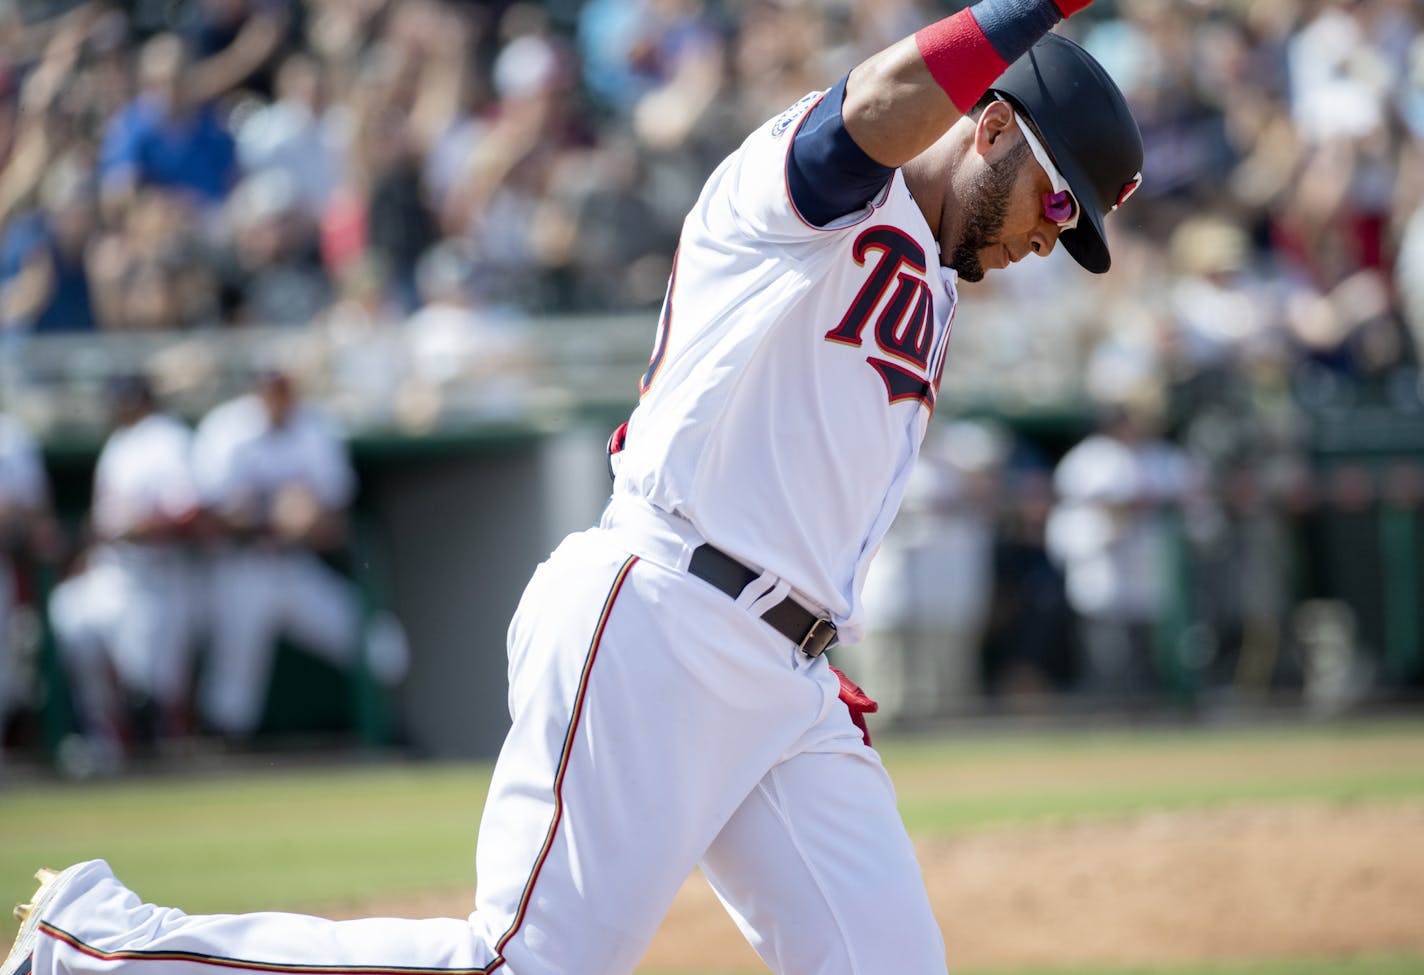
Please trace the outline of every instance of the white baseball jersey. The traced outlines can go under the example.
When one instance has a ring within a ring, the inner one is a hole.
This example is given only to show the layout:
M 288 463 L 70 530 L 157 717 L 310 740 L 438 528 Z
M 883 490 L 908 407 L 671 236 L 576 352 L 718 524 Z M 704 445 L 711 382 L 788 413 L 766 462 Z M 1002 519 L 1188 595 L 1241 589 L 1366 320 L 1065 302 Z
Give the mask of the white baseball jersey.
M 214 408 L 199 424 L 194 441 L 194 464 L 199 493 L 206 503 L 220 507 L 239 506 L 248 503 L 267 504 L 282 486 L 298 482 L 310 489 L 324 506 L 338 509 L 350 503 L 355 491 L 355 478 L 340 431 L 326 416 L 304 405 L 295 405 L 284 427 L 274 428 L 259 397 L 250 393 Z
M 940 266 L 937 240 L 898 172 L 867 208 L 818 229 L 796 211 L 785 176 L 793 133 L 822 93 L 813 93 L 755 132 L 714 172 L 686 220 L 640 405 L 630 420 L 626 447 L 620 459 L 614 496 L 633 495 L 688 519 L 707 540 L 743 561 L 788 581 L 802 599 L 831 614 L 846 641 L 858 640 L 863 628 L 859 594 L 870 560 L 898 508 L 934 404 L 957 295 L 954 272 Z
M 157 517 L 176 518 L 193 509 L 198 502 L 189 462 L 190 431 L 184 423 L 170 416 L 154 413 L 112 433 L 100 453 L 95 469 L 92 519 L 97 530 L 103 537 L 116 537 Z
M 1092 435 L 1074 447 L 1061 459 L 1053 478 L 1059 499 L 1046 524 L 1048 550 L 1064 565 L 1068 599 L 1076 611 L 1091 618 L 1146 621 L 1158 618 L 1167 602 L 1172 583 L 1168 574 L 1170 537 L 1162 514 L 1151 506 L 1179 501 L 1189 490 L 1193 477 L 1190 463 L 1181 451 L 1164 441 L 1131 443 L 1103 434 Z

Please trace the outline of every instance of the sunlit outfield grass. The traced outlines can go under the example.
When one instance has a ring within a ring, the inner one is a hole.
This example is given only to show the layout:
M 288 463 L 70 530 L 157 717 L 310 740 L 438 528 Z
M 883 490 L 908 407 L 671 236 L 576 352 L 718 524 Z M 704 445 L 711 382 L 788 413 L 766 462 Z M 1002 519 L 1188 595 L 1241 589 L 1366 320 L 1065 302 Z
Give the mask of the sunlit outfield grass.
M 1250 801 L 1276 802 L 1297 800 L 1384 801 L 1424 796 L 1424 722 L 1199 731 L 1096 732 L 894 744 L 883 751 L 896 783 L 901 811 L 910 830 L 920 835 L 1052 819 L 1126 814 L 1152 809 L 1187 809 Z
M 326 768 L 284 766 L 271 768 L 82 785 L 54 784 L 0 788 L 0 906 L 28 898 L 34 868 L 103 856 L 142 897 L 200 913 L 276 909 L 317 909 L 423 891 L 472 888 L 475 838 L 489 774 L 488 766 L 437 764 Z M 999 828 L 1042 820 L 1115 816 L 1150 809 L 1181 809 L 1241 802 L 1344 801 L 1383 802 L 1424 797 L 1424 720 L 1362 724 L 1277 727 L 1255 730 L 969 734 L 885 741 L 881 751 L 895 779 L 907 824 L 916 836 Z M 1371 957 L 1253 965 L 1131 970 L 1152 975 L 1304 975 L 1424 972 L 1424 958 Z M 15 929 L 7 910 L 0 917 L 0 945 L 8 943 Z M 1126 970 L 1080 969 L 1054 975 L 1125 975 Z

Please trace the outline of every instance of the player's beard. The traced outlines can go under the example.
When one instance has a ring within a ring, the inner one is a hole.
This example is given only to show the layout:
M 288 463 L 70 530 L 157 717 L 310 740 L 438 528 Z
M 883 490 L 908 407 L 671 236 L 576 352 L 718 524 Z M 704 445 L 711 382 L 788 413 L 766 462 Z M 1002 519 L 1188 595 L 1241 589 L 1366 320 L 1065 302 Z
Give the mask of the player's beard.
M 986 273 L 978 255 L 981 250 L 998 242 L 1007 214 L 1010 200 L 1020 171 L 1030 154 L 1027 143 L 1021 139 L 999 163 L 989 164 L 976 173 L 965 197 L 972 202 L 960 240 L 953 250 L 948 264 L 964 281 L 975 282 L 982 280 Z

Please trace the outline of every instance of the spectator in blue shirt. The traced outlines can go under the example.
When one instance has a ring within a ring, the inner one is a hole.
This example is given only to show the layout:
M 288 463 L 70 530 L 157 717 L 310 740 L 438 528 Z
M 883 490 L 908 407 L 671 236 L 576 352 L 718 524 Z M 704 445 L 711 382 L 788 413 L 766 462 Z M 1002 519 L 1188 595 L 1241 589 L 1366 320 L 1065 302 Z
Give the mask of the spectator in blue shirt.
M 76 164 L 61 164 L 53 169 L 41 187 L 40 207 L 11 222 L 0 239 L 0 322 L 7 328 L 39 333 L 89 331 L 97 328 L 87 264 L 88 245 L 96 226 L 96 199 L 91 177 Z
M 101 153 L 101 177 L 105 206 L 121 207 L 139 186 L 152 185 L 191 197 L 202 208 L 216 207 L 224 200 L 236 176 L 235 142 L 212 105 L 196 99 L 193 85 L 188 84 L 190 63 L 183 41 L 175 35 L 165 34 L 152 38 L 141 51 L 139 66 L 141 93 L 111 121 L 105 133 Z

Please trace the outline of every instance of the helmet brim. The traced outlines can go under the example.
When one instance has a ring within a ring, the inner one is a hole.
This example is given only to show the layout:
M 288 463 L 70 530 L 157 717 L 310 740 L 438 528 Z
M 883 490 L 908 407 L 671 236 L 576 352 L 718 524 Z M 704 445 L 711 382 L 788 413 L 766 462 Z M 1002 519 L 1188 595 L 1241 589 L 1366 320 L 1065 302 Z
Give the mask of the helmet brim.
M 1093 185 L 1077 162 L 1071 157 L 1054 160 L 1069 185 L 1080 208 L 1080 217 L 1076 226 L 1061 233 L 1059 241 L 1080 266 L 1094 274 L 1106 273 L 1111 267 L 1111 257 L 1105 234 L 1104 214 L 1107 209 Z

